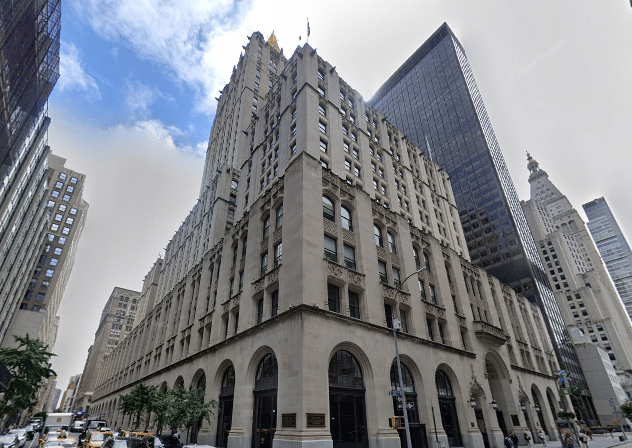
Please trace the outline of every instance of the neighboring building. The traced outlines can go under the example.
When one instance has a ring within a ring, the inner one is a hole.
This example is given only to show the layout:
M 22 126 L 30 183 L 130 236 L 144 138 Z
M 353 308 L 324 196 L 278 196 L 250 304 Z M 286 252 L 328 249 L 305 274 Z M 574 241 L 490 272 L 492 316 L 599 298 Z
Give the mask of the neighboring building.
M 14 315 L 2 346 L 15 347 L 13 335 L 23 336 L 28 334 L 41 340 L 52 350 L 55 344 L 59 318 L 57 314 L 74 262 L 75 256 L 88 211 L 88 203 L 82 198 L 85 175 L 76 172 L 64 167 L 66 159 L 50 154 L 48 160 L 48 187 L 46 201 L 49 217 L 49 225 L 43 247 L 18 311 Z
M 56 376 L 52 376 L 44 381 L 38 393 L 38 399 L 37 404 L 35 408 L 35 413 L 42 411 L 46 411 L 48 412 L 53 409 L 59 399 L 59 394 L 55 399 L 56 391 Z
M 613 281 L 629 317 L 632 318 L 632 252 L 622 231 L 617 222 L 604 197 L 600 197 L 582 206 L 589 220 L 587 224 L 592 237 L 595 242 L 608 271 Z
M 610 360 L 609 355 L 601 346 L 591 341 L 578 328 L 569 328 L 569 331 L 592 394 L 595 408 L 601 420 L 605 424 L 612 424 L 613 419 L 619 419 L 620 417 L 614 414 L 613 404 L 619 406 L 630 400 L 629 396 L 624 390 L 620 382 L 620 377 L 614 367 Z
M 555 349 L 559 362 L 565 366 L 570 378 L 588 394 L 588 389 L 558 306 L 541 262 L 493 129 L 464 50 L 448 25 L 444 23 L 379 89 L 370 102 L 430 158 L 447 172 L 451 181 L 461 222 L 472 261 L 541 307 L 546 317 L 548 330 L 552 340 L 557 341 Z M 596 423 L 588 395 L 583 398 L 589 415 L 582 416 L 585 420 Z
M 116 347 L 123 341 L 132 329 L 137 310 L 140 293 L 115 286 L 103 310 L 93 344 L 88 350 L 88 354 L 78 389 L 75 395 L 74 410 L 88 412 L 96 382 L 100 372 L 104 358 L 113 352 Z
M 582 219 L 566 197 L 553 184 L 546 173 L 532 157 L 528 154 L 528 165 L 531 200 L 521 202 L 530 228 L 539 250 L 542 264 L 546 266 L 549 283 L 553 285 L 555 294 L 567 327 L 578 327 L 593 343 L 597 343 L 605 350 L 619 377 L 616 383 L 622 383 L 632 393 L 632 325 L 612 284 L 596 248 Z M 610 406 L 601 406 L 602 415 L 598 407 L 597 412 L 602 422 L 610 422 L 612 411 Z M 597 396 L 597 392 L 591 388 L 591 396 Z M 590 379 L 587 375 L 587 381 L 590 389 Z M 591 371 L 596 370 L 593 363 Z
M 59 76 L 59 58 L 61 11 L 61 0 L 17 0 L 9 2 L 4 2 L 0 11 L 0 65 L 3 71 L 0 80 L 0 342 L 5 338 L 11 319 L 21 303 L 38 259 L 47 224 L 46 207 L 46 160 L 50 150 L 47 144 L 47 131 L 50 121 L 47 115 L 48 98 Z
M 312 446 L 399 447 L 404 435 L 388 427 L 388 417 L 403 413 L 388 391 L 398 387 L 392 326 L 394 316 L 402 325 L 398 338 L 405 386 L 410 388 L 412 436 L 416 446 L 431 446 L 436 438 L 447 446 L 503 448 L 503 431 L 534 432 L 541 428 L 554 437 L 559 398 L 553 374 L 557 367 L 540 309 L 469 261 L 448 176 L 353 90 L 308 44 L 300 47 L 286 60 L 275 41 L 254 32 L 220 97 L 209 143 L 199 200 L 166 248 L 155 305 L 105 361 L 90 412 L 103 415 L 113 427 L 128 426 L 131 419 L 118 411 L 119 398 L 140 381 L 165 389 L 191 385 L 205 390 L 205 400 L 218 399 L 220 406 L 212 422 L 191 430 L 189 441 L 221 447 L 259 448 Z
M 80 383 L 81 378 L 81 374 L 78 374 L 71 377 L 68 383 L 67 387 L 62 396 L 62 398 L 59 406 L 63 412 L 71 412 L 73 409 L 73 402 Z

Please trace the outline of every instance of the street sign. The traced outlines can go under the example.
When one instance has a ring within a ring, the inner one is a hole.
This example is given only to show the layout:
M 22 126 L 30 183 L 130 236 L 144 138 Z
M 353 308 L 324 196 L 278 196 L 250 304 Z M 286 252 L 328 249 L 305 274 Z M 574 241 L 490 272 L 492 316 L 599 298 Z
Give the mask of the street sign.
M 389 392 L 389 396 L 399 396 L 404 395 L 404 392 L 399 390 L 392 390 L 390 391 Z
M 414 403 L 410 402 L 408 402 L 406 403 L 406 407 L 409 411 L 410 410 L 414 409 Z M 403 409 L 403 403 L 399 403 L 397 406 L 398 411 Z

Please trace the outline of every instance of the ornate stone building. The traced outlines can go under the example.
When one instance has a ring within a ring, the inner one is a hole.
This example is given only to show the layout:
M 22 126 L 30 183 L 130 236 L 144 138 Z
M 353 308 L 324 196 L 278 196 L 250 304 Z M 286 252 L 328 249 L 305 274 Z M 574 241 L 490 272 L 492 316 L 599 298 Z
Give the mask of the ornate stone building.
M 553 438 L 559 398 L 553 374 L 557 366 L 539 308 L 470 262 L 448 176 L 362 99 L 310 45 L 299 46 L 288 60 L 273 40 L 254 32 L 220 97 L 210 138 L 200 198 L 167 247 L 160 274 L 154 307 L 148 306 L 141 321 L 106 360 L 94 394 L 91 413 L 104 415 L 112 427 L 130 423 L 118 410 L 119 397 L 141 381 L 164 389 L 192 385 L 205 389 L 205 397 L 221 404 L 212 423 L 191 430 L 189 440 L 221 447 L 339 446 L 348 442 L 360 447 L 399 447 L 406 437 L 389 427 L 387 418 L 404 412 L 389 393 L 398 383 L 392 327 L 394 316 L 402 323 L 398 336 L 412 432 L 414 446 L 428 446 L 436 440 L 450 446 L 503 447 L 503 432 L 545 431 Z

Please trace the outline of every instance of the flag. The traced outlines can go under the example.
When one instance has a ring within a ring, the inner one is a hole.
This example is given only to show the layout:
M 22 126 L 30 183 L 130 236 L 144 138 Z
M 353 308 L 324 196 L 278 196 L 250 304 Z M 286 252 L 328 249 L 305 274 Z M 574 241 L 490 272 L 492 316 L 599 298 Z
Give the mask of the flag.
M 310 35 L 310 31 L 309 20 L 307 20 L 307 37 L 311 36 Z

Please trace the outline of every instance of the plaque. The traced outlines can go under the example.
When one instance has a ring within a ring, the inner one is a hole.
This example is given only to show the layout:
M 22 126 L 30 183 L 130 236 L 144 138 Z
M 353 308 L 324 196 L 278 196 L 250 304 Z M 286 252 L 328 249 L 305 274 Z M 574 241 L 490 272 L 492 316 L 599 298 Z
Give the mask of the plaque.
M 285 428 L 296 428 L 296 413 L 290 413 L 286 414 L 282 414 L 282 427 Z
M 306 414 L 307 420 L 307 427 L 324 427 L 326 426 L 325 421 L 325 414 L 320 414 L 308 413 Z
M 511 415 L 512 425 L 515 426 L 520 426 L 519 418 L 518 415 L 513 414 Z

